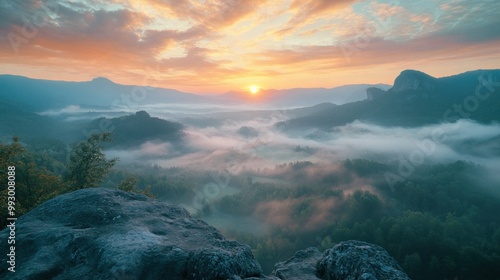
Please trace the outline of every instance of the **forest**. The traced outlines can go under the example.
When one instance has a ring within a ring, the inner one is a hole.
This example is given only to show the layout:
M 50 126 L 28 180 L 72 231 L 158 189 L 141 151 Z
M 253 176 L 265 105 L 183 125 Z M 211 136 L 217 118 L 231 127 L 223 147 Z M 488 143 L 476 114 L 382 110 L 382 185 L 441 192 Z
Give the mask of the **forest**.
M 249 245 L 266 273 L 271 272 L 275 263 L 290 258 L 294 252 L 313 246 L 323 250 L 342 240 L 362 240 L 382 246 L 397 260 L 412 279 L 494 279 L 500 272 L 500 218 L 497 212 L 500 207 L 500 195 L 493 181 L 489 181 L 484 167 L 467 161 L 456 161 L 445 163 L 426 163 L 417 167 L 412 175 L 389 188 L 384 176 L 387 172 L 397 173 L 397 162 L 382 162 L 366 159 L 350 159 L 325 163 L 297 161 L 277 165 L 273 168 L 247 169 L 236 172 L 192 169 L 181 167 L 164 168 L 150 164 L 124 164 L 117 158 L 107 158 L 103 147 L 113 139 L 110 133 L 91 135 L 87 140 L 73 144 L 69 150 L 66 144 L 57 140 L 27 144 L 15 137 L 12 141 L 0 144 L 0 168 L 7 171 L 7 166 L 16 165 L 17 214 L 22 215 L 50 198 L 81 188 L 102 186 L 143 193 L 155 199 L 179 204 L 189 210 L 193 215 L 214 225 L 228 237 Z M 7 175 L 1 172 L 0 185 L 6 185 Z M 2 228 L 5 228 L 6 212 L 2 212 Z M 3 188 L 2 199 L 8 194 Z M 295 148 L 308 151 L 308 147 Z

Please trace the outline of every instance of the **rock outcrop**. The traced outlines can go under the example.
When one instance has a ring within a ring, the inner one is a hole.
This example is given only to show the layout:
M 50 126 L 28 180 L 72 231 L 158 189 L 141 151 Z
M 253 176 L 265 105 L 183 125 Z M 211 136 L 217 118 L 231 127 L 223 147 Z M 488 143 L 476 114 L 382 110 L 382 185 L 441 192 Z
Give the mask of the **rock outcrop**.
M 322 258 L 322 254 L 315 248 L 306 248 L 308 249 L 296 252 L 294 256 L 290 259 L 284 262 L 277 263 L 272 274 L 280 279 L 293 280 L 317 280 L 322 279 L 317 276 L 317 265 L 318 261 Z
M 225 239 L 219 231 L 202 221 L 191 217 L 187 211 L 177 206 L 149 199 L 142 195 L 129 193 L 113 189 L 94 188 L 77 191 L 54 198 L 16 220 L 16 272 L 7 271 L 7 257 L 5 253 L 0 254 L 1 269 L 0 279 L 143 279 L 201 279 L 205 280 L 226 279 L 239 280 L 276 279 L 408 279 L 396 262 L 381 247 L 358 241 L 341 242 L 322 255 L 317 249 L 311 248 L 298 252 L 290 260 L 277 264 L 271 276 L 264 276 L 260 266 L 253 256 L 249 246 Z M 0 232 L 0 240 L 7 240 L 10 232 L 8 228 Z M 1 242 L 0 252 L 8 252 L 8 242 Z
M 338 244 L 326 251 L 317 265 L 317 272 L 321 279 L 326 279 L 331 280 L 336 279 L 357 280 L 355 279 L 373 280 L 382 279 L 387 280 L 410 279 L 402 270 L 397 263 L 382 247 L 364 242 L 358 241 L 346 241 Z
M 60 196 L 48 201 L 17 220 L 16 231 L 16 273 L 9 272 L 6 267 L 6 254 L 1 255 L 2 268 L 0 278 L 4 280 L 8 273 L 9 279 L 170 279 L 226 279 L 234 276 L 245 277 L 262 276 L 262 270 L 253 256 L 249 246 L 225 239 L 219 231 L 200 220 L 191 218 L 188 212 L 182 208 L 172 205 L 151 200 L 144 196 L 111 189 L 95 188 L 81 190 Z M 7 240 L 8 232 L 5 230 L 0 233 L 0 240 Z M 7 252 L 7 244 L 2 241 L 1 252 Z
M 410 279 L 402 270 L 398 264 L 382 247 L 364 242 L 351 240 L 338 243 L 332 248 L 327 250 L 322 254 L 315 248 L 310 248 L 297 252 L 290 260 L 276 264 L 272 275 L 284 280 L 383 280 L 408 280 Z
M 431 92 L 435 90 L 436 88 L 437 79 L 425 73 L 419 71 L 413 70 L 403 70 L 400 74 L 394 81 L 394 85 L 390 90 L 397 93 L 407 91 L 416 91 Z

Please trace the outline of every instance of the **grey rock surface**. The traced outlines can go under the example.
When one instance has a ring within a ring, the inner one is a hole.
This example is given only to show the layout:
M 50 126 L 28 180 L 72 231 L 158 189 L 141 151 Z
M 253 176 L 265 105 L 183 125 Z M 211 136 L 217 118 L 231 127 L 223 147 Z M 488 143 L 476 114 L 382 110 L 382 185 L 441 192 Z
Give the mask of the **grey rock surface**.
M 272 275 L 284 280 L 316 280 L 321 279 L 316 275 L 317 271 L 316 267 L 318 260 L 320 260 L 323 254 L 317 250 L 319 249 L 312 247 L 296 252 L 292 258 L 284 262 L 281 262 L 276 264 Z
M 395 79 L 394 84 L 392 91 L 396 92 L 401 92 L 410 90 L 413 91 L 432 91 L 436 89 L 436 78 L 422 72 L 414 70 L 405 70 Z
M 219 231 L 200 220 L 191 218 L 188 212 L 182 208 L 169 204 L 149 199 L 145 196 L 112 189 L 93 188 L 81 190 L 60 196 L 48 201 L 17 220 L 16 225 L 16 273 L 7 271 L 6 254 L 1 254 L 2 269 L 0 273 L 0 279 L 138 279 L 217 279 L 261 277 L 262 273 L 260 266 L 254 258 L 249 246 L 225 239 Z M 0 233 L 1 240 L 6 240 L 9 233 L 7 228 Z M 7 242 L 1 242 L 0 252 L 7 252 Z
M 410 279 L 402 270 L 396 261 L 382 247 L 368 243 L 359 241 L 345 241 L 337 244 L 332 248 L 325 251 L 322 258 L 317 265 L 317 271 L 318 275 L 321 279 L 332 280 L 382 280 L 380 279 L 389 280 L 408 280 Z

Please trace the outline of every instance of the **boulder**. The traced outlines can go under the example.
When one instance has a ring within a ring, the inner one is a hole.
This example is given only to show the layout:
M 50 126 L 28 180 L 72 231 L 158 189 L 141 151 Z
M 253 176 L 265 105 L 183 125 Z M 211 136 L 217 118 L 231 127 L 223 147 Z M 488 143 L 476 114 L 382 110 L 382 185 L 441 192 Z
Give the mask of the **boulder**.
M 337 244 L 332 248 L 325 251 L 322 258 L 317 265 L 317 271 L 319 278 L 327 280 L 375 280 L 379 279 L 390 280 L 408 280 L 410 279 L 402 270 L 396 261 L 382 247 L 368 243 L 359 241 L 345 241 Z
M 272 275 L 277 277 L 283 280 L 317 280 L 321 279 L 317 276 L 317 271 L 316 267 L 317 263 L 322 257 L 322 253 L 318 251 L 318 249 L 312 247 L 296 252 L 292 258 L 284 262 L 276 264 Z
M 249 246 L 225 239 L 219 231 L 200 220 L 191 218 L 187 211 L 177 206 L 149 199 L 145 196 L 112 189 L 92 188 L 65 194 L 50 200 L 18 219 L 16 223 L 16 273 L 7 271 L 6 254 L 0 256 L 2 267 L 0 274 L 1 279 L 99 279 L 206 279 L 217 279 L 261 277 L 263 272 L 254 257 Z M 0 240 L 7 240 L 9 229 L 5 229 L 0 234 Z M 7 242 L 1 242 L 0 252 L 7 252 Z

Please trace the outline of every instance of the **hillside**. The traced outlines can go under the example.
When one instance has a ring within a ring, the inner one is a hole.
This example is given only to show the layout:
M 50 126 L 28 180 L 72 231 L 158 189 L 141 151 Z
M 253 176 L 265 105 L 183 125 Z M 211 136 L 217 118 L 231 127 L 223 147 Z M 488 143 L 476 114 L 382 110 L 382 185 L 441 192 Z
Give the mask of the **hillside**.
M 391 126 L 416 126 L 451 121 L 455 121 L 460 118 L 468 118 L 481 122 L 488 123 L 494 121 L 500 121 L 500 96 L 499 92 L 500 70 L 482 70 L 472 71 L 453 76 L 441 78 L 434 78 L 422 72 L 411 70 L 405 70 L 395 79 L 394 86 L 383 94 L 376 94 L 376 97 L 362 101 L 341 105 L 332 110 L 327 110 L 276 124 L 281 128 L 287 130 L 314 128 L 328 129 L 332 127 L 343 125 L 358 120 L 365 122 Z
M 66 123 L 55 120 L 48 117 L 37 114 L 30 110 L 30 106 L 22 103 L 16 102 L 10 100 L 0 99 L 0 139 L 4 139 L 9 142 L 13 136 L 17 136 L 24 140 L 32 140 L 44 138 L 73 139 L 69 132 L 72 132 L 71 126 Z
M 20 76 L 6 75 L 0 75 L 0 86 L 2 89 L 2 99 L 30 104 L 35 111 L 42 111 L 63 108 L 72 105 L 78 105 L 84 107 L 93 107 L 97 106 L 108 107 L 131 107 L 146 104 L 169 103 L 197 103 L 207 101 L 204 97 L 171 89 L 117 84 L 105 78 L 96 78 L 90 81 L 80 82 L 55 81 L 34 79 Z
M 85 130 L 91 133 L 94 132 L 112 132 L 114 141 L 110 144 L 113 146 L 123 148 L 137 146 L 147 141 L 167 141 L 172 143 L 176 143 L 180 141 L 182 137 L 182 124 L 165 120 L 159 118 L 151 117 L 146 111 L 140 111 L 135 114 L 116 118 L 99 118 L 86 125 Z

